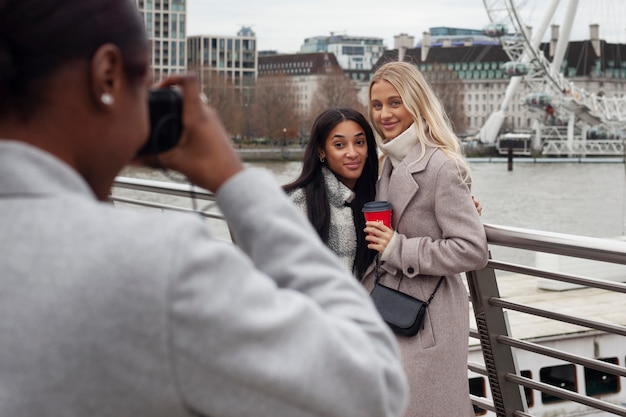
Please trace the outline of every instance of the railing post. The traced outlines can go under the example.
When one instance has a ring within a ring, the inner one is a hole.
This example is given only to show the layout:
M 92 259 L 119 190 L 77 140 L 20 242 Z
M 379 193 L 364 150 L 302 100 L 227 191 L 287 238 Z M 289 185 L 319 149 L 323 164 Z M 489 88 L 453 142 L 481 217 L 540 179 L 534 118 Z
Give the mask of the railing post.
M 466 272 L 466 274 L 486 369 L 492 394 L 494 406 L 498 417 L 512 417 L 515 410 L 527 412 L 526 403 L 522 386 L 506 381 L 506 373 L 517 374 L 517 363 L 510 346 L 500 344 L 497 340 L 498 335 L 505 335 L 510 336 L 508 322 L 502 308 L 491 306 L 488 301 L 492 297 L 500 297 L 494 269 L 488 266 L 482 270 Z

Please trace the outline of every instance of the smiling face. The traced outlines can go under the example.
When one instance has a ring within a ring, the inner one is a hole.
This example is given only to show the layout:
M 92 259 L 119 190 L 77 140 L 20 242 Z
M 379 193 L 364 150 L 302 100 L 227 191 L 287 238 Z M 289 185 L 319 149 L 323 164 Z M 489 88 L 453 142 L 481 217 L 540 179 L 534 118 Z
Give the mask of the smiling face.
M 323 149 L 319 149 L 319 156 L 325 158 L 327 166 L 337 177 L 342 183 L 352 189 L 361 175 L 367 158 L 368 147 L 365 132 L 358 123 L 350 120 L 345 120 L 336 125 L 326 139 Z
M 401 97 L 397 90 L 390 82 L 384 80 L 380 80 L 373 83 L 370 92 L 370 101 L 372 121 L 376 127 L 377 131 L 383 136 L 386 141 L 393 139 L 410 127 L 413 122 L 413 118 L 405 106 Z

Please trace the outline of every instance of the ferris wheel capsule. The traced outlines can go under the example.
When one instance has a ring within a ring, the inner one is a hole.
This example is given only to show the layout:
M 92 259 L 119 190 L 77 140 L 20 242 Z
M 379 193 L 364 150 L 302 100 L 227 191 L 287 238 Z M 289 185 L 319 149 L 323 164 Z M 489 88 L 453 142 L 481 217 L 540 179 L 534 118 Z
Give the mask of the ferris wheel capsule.
M 499 23 L 493 23 L 488 25 L 483 29 L 483 33 L 488 36 L 491 37 L 500 37 L 506 35 L 508 32 L 506 25 Z
M 505 75 L 512 77 L 515 76 L 523 76 L 528 74 L 530 69 L 529 65 L 525 63 L 516 61 L 510 61 L 503 64 L 502 69 Z
M 552 104 L 552 99 L 550 95 L 546 93 L 531 93 L 524 98 L 524 103 L 530 107 L 539 108 L 544 108 Z

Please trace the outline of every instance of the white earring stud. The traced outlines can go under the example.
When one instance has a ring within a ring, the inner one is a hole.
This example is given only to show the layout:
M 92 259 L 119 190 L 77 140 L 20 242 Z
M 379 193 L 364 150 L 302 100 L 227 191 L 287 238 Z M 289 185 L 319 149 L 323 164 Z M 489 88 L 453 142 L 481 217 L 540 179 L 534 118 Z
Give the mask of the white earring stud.
M 109 93 L 103 93 L 101 96 L 101 102 L 106 105 L 112 105 L 114 101 L 114 100 L 113 96 Z

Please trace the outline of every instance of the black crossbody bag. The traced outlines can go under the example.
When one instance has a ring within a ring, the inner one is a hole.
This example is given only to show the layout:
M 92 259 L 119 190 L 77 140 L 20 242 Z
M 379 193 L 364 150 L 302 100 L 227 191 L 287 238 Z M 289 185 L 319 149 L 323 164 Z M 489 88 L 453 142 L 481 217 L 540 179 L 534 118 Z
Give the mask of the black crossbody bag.
M 423 326 L 424 319 L 427 308 L 442 282 L 444 277 L 440 278 L 433 292 L 426 302 L 392 288 L 386 286 L 379 283 L 380 278 L 379 263 L 379 254 L 376 258 L 375 279 L 374 287 L 370 294 L 377 309 L 384 320 L 396 334 L 409 337 L 416 335 Z

